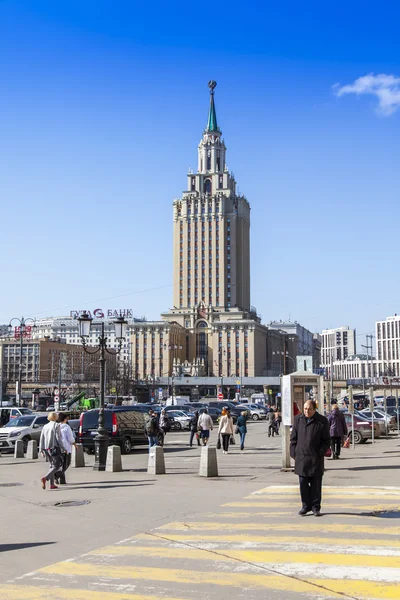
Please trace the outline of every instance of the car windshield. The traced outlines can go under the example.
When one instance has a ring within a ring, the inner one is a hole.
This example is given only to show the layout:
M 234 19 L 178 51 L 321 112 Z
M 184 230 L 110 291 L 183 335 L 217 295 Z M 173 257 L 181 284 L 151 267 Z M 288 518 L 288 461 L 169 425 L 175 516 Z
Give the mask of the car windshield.
M 30 426 L 33 422 L 35 418 L 35 416 L 25 416 L 21 417 L 18 417 L 11 420 L 4 426 L 6 427 L 26 427 Z
M 22 415 L 30 415 L 34 413 L 29 409 L 25 408 L 20 408 L 19 410 Z

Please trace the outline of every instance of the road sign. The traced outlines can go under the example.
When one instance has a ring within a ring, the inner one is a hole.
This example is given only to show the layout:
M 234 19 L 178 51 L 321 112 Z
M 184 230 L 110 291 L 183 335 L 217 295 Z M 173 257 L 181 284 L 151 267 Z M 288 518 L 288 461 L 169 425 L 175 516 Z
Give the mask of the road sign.
M 224 397 L 223 393 L 219 393 L 218 395 L 218 399 L 221 400 L 225 399 L 224 398 Z

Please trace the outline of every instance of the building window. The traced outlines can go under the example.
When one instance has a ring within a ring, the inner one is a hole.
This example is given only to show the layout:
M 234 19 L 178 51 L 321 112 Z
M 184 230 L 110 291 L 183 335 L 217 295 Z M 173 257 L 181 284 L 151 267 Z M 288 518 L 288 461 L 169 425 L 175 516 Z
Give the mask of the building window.
M 204 193 L 209 194 L 213 193 L 212 192 L 212 188 L 211 179 L 206 179 L 204 182 Z
M 196 181 L 195 177 L 192 177 L 191 182 L 191 187 L 192 191 L 195 191 L 196 187 Z

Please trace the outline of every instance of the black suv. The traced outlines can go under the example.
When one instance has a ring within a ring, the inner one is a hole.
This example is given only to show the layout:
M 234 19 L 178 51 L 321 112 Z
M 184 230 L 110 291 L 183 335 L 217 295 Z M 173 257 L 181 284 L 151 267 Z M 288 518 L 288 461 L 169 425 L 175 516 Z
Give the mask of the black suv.
M 129 454 L 135 445 L 146 445 L 148 441 L 145 431 L 145 419 L 148 412 L 144 407 L 134 406 L 122 406 L 104 410 L 105 427 L 109 436 L 109 444 L 118 445 L 121 447 L 121 454 Z M 84 450 L 89 453 L 94 453 L 94 438 L 97 434 L 98 420 L 98 409 L 94 409 L 82 413 L 80 417 L 79 431 L 76 441 L 83 444 Z M 161 431 L 159 435 L 161 444 L 163 436 Z

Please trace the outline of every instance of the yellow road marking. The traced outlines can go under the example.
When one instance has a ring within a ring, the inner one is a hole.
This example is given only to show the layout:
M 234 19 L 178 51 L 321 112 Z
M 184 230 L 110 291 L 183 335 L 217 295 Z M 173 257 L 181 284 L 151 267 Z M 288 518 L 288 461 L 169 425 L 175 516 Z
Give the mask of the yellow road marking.
M 261 501 L 243 502 L 242 501 L 236 502 L 231 502 L 220 505 L 223 507 L 237 507 L 272 508 L 295 507 L 301 507 L 300 497 L 298 502 L 265 502 Z M 355 510 L 393 510 L 395 511 L 400 510 L 400 503 L 397 505 L 384 506 L 356 504 L 352 503 L 343 504 L 330 501 L 327 502 L 322 499 L 323 506 L 331 509 L 338 508 L 349 508 Z
M 342 532 L 349 533 L 349 527 L 351 527 L 351 532 L 357 533 L 396 536 L 400 534 L 400 527 L 391 526 L 389 527 L 382 527 L 382 521 L 380 527 L 374 527 L 366 525 L 333 524 L 326 523 L 319 519 L 317 523 L 296 523 L 224 523 L 224 529 L 228 528 L 233 530 L 244 531 L 284 531 L 289 529 L 291 531 L 301 531 L 302 534 L 315 531 L 320 532 Z M 189 533 L 196 530 L 209 531 L 216 530 L 220 531 L 222 525 L 217 522 L 189 522 L 174 522 L 159 527 L 156 531 L 164 530 L 177 531 L 185 531 Z
M 400 542 L 389 539 L 385 540 L 379 539 L 363 539 L 351 537 L 342 538 L 308 537 L 295 538 L 292 536 L 282 536 L 276 535 L 272 536 L 235 534 L 229 535 L 222 532 L 216 535 L 204 534 L 199 534 L 185 535 L 166 532 L 159 534 L 169 541 L 185 542 L 189 544 L 193 542 L 251 542 L 278 545 L 276 544 L 286 543 L 295 545 L 300 542 L 303 545 L 309 543 L 311 546 L 317 543 L 329 545 L 358 545 L 374 547 L 378 546 L 392 548 L 400 548 Z M 158 535 L 138 534 L 134 539 L 154 539 Z
M 371 600 L 373 599 L 386 600 L 399 600 L 399 584 L 389 584 L 376 582 L 372 582 L 367 580 L 351 580 L 347 579 L 341 580 L 336 580 L 312 579 L 308 581 L 315 583 L 318 586 L 323 586 L 333 591 L 340 592 L 342 595 Z
M 289 511 L 283 512 L 277 511 L 261 512 L 257 511 L 251 512 L 244 512 L 238 511 L 232 512 L 212 513 L 203 515 L 208 518 L 231 518 L 241 517 L 246 518 L 250 517 L 252 518 L 257 517 L 273 518 L 277 516 L 284 516 L 299 519 L 297 510 L 293 511 Z M 355 512 L 353 513 L 340 513 L 340 518 L 360 518 L 378 521 L 379 517 L 372 515 Z M 323 515 L 328 517 L 337 514 L 334 512 L 330 512 L 328 507 L 323 506 L 322 511 Z M 398 510 L 396 508 L 369 507 L 369 510 Z M 339 506 L 334 508 L 340 508 Z
M 52 575 L 67 575 L 91 577 L 91 578 L 104 577 L 116 579 L 150 580 L 153 584 L 160 581 L 194 585 L 212 584 L 217 586 L 238 587 L 257 589 L 263 589 L 270 588 L 285 591 L 294 591 L 306 593 L 317 592 L 321 595 L 331 596 L 335 597 L 335 593 L 324 591 L 303 581 L 283 576 L 276 575 L 237 572 L 211 571 L 204 572 L 179 569 L 169 569 L 132 566 L 133 567 L 86 564 L 71 562 L 62 562 L 40 569 L 39 573 L 48 573 Z
M 247 549 L 239 550 L 226 548 L 215 550 L 211 553 L 207 550 L 194 548 L 178 548 L 165 546 L 161 547 L 137 546 L 118 546 L 109 546 L 89 553 L 90 555 L 137 556 L 157 557 L 179 559 L 204 560 L 230 562 L 234 559 L 251 563 L 283 564 L 290 563 L 305 563 L 309 564 L 350 566 L 400 568 L 400 557 L 347 554 L 333 554 L 325 553 L 258 550 Z
M 123 593 L 96 591 L 81 589 L 68 589 L 56 587 L 48 587 L 44 588 L 40 587 L 24 585 L 2 584 L 1 587 L 2 598 L 6 600 L 159 600 L 160 596 L 151 596 L 139 594 Z M 181 600 L 183 599 L 172 598 L 163 596 L 163 600 Z
M 336 498 L 349 501 L 356 500 L 369 500 L 373 499 L 386 500 L 395 500 L 400 501 L 400 494 L 394 494 L 392 493 L 383 495 L 367 493 L 361 493 L 347 494 L 339 492 L 328 492 L 323 489 L 322 492 L 322 497 L 331 499 Z M 256 501 L 261 500 L 268 499 L 277 501 L 278 497 L 283 502 L 289 499 L 296 497 L 300 498 L 299 490 L 297 493 L 284 494 L 284 493 L 263 494 L 249 495 L 243 499 Z
M 294 591 L 298 593 L 318 593 L 319 596 L 342 597 L 343 593 L 349 594 L 350 590 L 359 598 L 394 600 L 399 600 L 399 585 L 387 584 L 361 580 L 312 579 L 308 582 L 297 578 L 275 575 L 238 572 L 210 571 L 204 572 L 175 569 L 117 566 L 86 564 L 67 561 L 55 564 L 41 569 L 36 573 L 47 573 L 53 575 L 64 575 L 78 577 L 82 576 L 94 579 L 101 577 L 117 579 L 150 580 L 153 584 L 158 581 L 195 585 L 211 584 L 216 586 L 233 587 L 242 587 L 256 589 L 272 589 L 284 591 Z
M 376 494 L 383 496 L 387 494 L 396 494 L 400 495 L 400 486 L 383 488 L 375 487 L 365 487 L 361 486 L 347 487 L 328 486 L 324 485 L 322 489 L 325 492 L 344 493 L 350 496 L 354 493 Z M 293 494 L 298 493 L 299 488 L 297 484 L 292 486 L 270 486 L 252 493 L 252 495 L 269 494 L 279 494 L 283 492 L 286 494 L 293 493 Z

